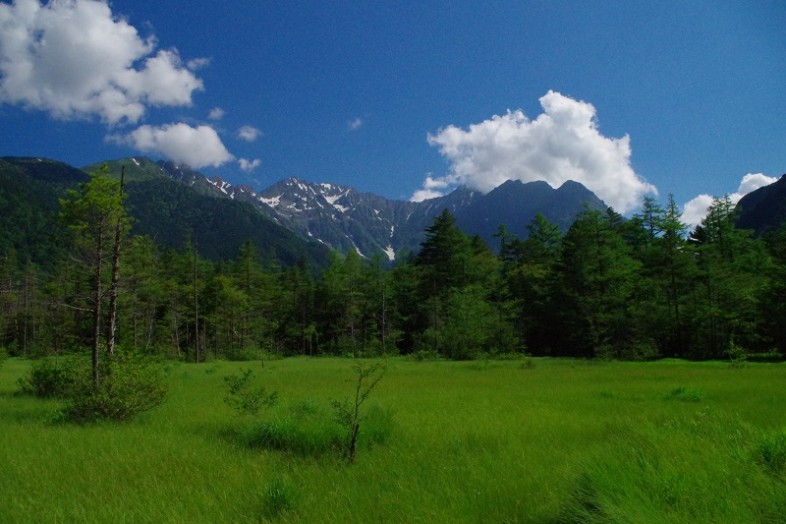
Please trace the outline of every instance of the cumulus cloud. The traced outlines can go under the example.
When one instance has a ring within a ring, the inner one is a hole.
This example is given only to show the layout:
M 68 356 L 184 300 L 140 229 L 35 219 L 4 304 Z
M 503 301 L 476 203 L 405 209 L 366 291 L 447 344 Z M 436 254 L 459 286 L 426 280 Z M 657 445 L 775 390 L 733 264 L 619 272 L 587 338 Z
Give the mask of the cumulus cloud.
M 253 142 L 263 134 L 260 130 L 249 125 L 245 125 L 240 128 L 237 133 L 237 137 L 242 140 L 248 142 Z
M 205 125 L 194 127 L 184 123 L 179 123 L 156 127 L 144 125 L 124 136 L 113 135 L 110 140 L 120 143 L 129 145 L 143 152 L 150 153 L 158 153 L 175 162 L 185 164 L 195 169 L 208 166 L 217 167 L 234 159 L 222 142 L 215 130 L 209 126 Z
M 687 225 L 692 228 L 700 224 L 705 217 L 710 206 L 713 202 L 715 197 L 707 194 L 701 194 L 687 202 L 683 207 L 682 220 Z M 753 174 L 749 173 L 743 177 L 737 191 L 728 195 L 731 202 L 734 204 L 738 203 L 741 198 L 751 192 L 776 182 L 778 179 L 774 177 L 770 177 L 760 173 Z
M 56 118 L 67 119 L 97 117 L 109 124 L 135 123 L 144 115 L 148 106 L 189 106 L 194 92 L 203 89 L 203 83 L 183 64 L 176 49 L 156 50 L 156 40 L 151 37 L 143 39 L 131 24 L 114 16 L 107 2 L 88 0 L 51 1 L 44 5 L 37 0 L 16 0 L 13 4 L 0 3 L 0 103 L 7 103 L 47 111 Z M 191 66 L 204 65 L 200 59 L 190 62 Z
M 691 228 L 693 228 L 701 223 L 714 199 L 711 195 L 705 194 L 701 194 L 687 202 L 683 207 L 682 216 L 682 221 Z
M 348 127 L 349 129 L 354 131 L 359 129 L 363 126 L 364 122 L 362 118 L 358 117 L 355 118 L 348 122 Z
M 770 177 L 761 173 L 751 174 L 749 173 L 744 176 L 736 193 L 732 195 L 732 198 L 735 203 L 739 201 L 742 197 L 753 191 L 771 184 L 779 180 L 775 177 Z
M 591 104 L 573 99 L 552 90 L 539 99 L 544 112 L 532 121 L 520 110 L 510 111 L 464 129 L 451 125 L 428 137 L 428 143 L 437 148 L 450 164 L 449 181 L 487 192 L 508 180 L 520 180 L 526 182 L 542 180 L 557 188 L 570 179 L 582 183 L 615 209 L 624 213 L 636 207 L 644 194 L 657 194 L 657 189 L 635 173 L 630 162 L 631 152 L 629 136 L 609 139 L 598 131 L 595 108 Z M 429 189 L 426 185 L 417 194 Z
M 239 166 L 243 171 L 250 172 L 254 170 L 261 165 L 261 159 L 254 159 L 252 162 L 244 158 L 240 158 L 238 161 Z

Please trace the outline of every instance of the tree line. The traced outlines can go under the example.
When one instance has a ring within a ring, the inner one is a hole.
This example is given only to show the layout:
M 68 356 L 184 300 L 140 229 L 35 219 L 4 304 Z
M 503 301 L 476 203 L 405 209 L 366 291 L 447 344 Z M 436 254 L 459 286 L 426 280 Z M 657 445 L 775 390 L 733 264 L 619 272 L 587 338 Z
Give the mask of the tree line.
M 102 342 L 128 350 L 193 361 L 215 358 L 248 359 L 263 354 L 296 355 L 359 355 L 410 354 L 461 359 L 519 354 L 632 359 L 671 357 L 698 359 L 727 357 L 730 348 L 744 348 L 748 353 L 782 354 L 786 346 L 786 229 L 760 239 L 735 227 L 734 206 L 726 196 L 715 200 L 702 224 L 689 232 L 672 197 L 663 208 L 647 197 L 639 213 L 627 220 L 610 208 L 604 212 L 585 208 L 566 233 L 539 215 L 528 227 L 529 237 L 520 240 L 500 225 L 494 248 L 460 230 L 447 209 L 433 220 L 419 249 L 391 266 L 380 257 L 366 259 L 354 252 L 334 255 L 326 269 L 311 268 L 305 259 L 288 268 L 260 256 L 248 241 L 231 261 L 212 262 L 200 256 L 191 241 L 179 250 L 163 250 L 148 236 L 129 236 L 118 181 L 98 172 L 78 190 L 69 192 L 61 202 L 61 215 L 72 235 L 63 241 L 67 249 L 44 269 L 24 260 L 13 248 L 0 255 L 0 347 L 11 355 L 32 356 L 70 352 Z M 122 246 L 122 256 L 112 253 L 112 245 Z

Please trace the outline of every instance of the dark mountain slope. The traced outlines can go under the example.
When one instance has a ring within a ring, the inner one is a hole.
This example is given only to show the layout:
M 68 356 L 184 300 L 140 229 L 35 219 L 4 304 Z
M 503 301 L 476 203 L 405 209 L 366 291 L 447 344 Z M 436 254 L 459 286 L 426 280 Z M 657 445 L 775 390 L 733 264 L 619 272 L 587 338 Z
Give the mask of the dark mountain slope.
M 786 222 L 786 174 L 774 183 L 756 190 L 744 196 L 738 203 L 736 208 L 738 215 L 737 228 L 754 230 L 755 234 L 760 235 L 777 229 Z
M 580 183 L 570 181 L 566 182 L 558 189 L 554 189 L 548 184 L 542 181 L 525 183 L 518 181 L 507 181 L 485 195 L 479 195 L 467 205 L 458 209 L 455 213 L 458 226 L 468 233 L 481 236 L 490 246 L 495 246 L 494 236 L 497 232 L 500 225 L 504 224 L 509 232 L 523 238 L 528 236 L 527 227 L 538 213 L 542 213 L 546 219 L 560 227 L 563 231 L 567 230 L 581 211 L 587 206 L 592 209 L 606 209 L 605 204 L 593 193 Z

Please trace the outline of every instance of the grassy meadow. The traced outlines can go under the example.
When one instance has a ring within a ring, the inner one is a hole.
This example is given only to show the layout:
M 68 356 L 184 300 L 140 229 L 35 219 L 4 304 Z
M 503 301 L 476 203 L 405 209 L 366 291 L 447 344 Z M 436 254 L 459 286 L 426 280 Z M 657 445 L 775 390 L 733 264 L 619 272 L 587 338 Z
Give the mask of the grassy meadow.
M 0 522 L 110 522 L 114 523 L 211 522 L 532 522 L 536 523 L 591 522 L 647 523 L 654 522 L 786 522 L 786 364 L 749 364 L 738 369 L 722 363 L 667 361 L 639 363 L 543 359 L 469 362 L 386 360 L 387 373 L 363 407 L 369 418 L 361 424 L 357 461 L 351 465 L 325 443 L 341 431 L 332 421 L 331 400 L 349 397 L 355 385 L 351 360 L 293 358 L 260 362 L 165 363 L 170 390 L 166 403 L 129 423 L 80 426 L 55 422 L 59 402 L 18 395 L 17 380 L 29 370 L 30 361 L 11 359 L 0 365 Z M 254 417 L 239 415 L 224 403 L 226 375 L 252 368 L 256 383 L 279 394 L 279 403 Z M 254 441 L 261 429 L 281 431 L 276 445 Z

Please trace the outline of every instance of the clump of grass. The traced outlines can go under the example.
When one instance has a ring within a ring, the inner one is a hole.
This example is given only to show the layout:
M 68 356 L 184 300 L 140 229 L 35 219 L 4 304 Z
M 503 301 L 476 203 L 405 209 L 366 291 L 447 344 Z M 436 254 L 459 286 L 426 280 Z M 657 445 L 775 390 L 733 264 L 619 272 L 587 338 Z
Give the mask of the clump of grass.
M 341 427 L 332 420 L 330 416 L 313 404 L 298 403 L 290 407 L 288 411 L 280 410 L 269 419 L 258 421 L 248 426 L 244 433 L 244 441 L 251 447 L 288 452 L 303 456 L 320 456 L 338 451 L 342 448 L 344 436 Z
M 559 520 L 568 524 L 574 524 L 596 522 L 609 522 L 609 517 L 604 510 L 600 495 L 594 481 L 589 474 L 583 473 L 577 478 L 575 487 L 571 493 L 569 501 L 562 513 Z
M 372 405 L 368 409 L 364 423 L 363 431 L 359 436 L 359 445 L 360 447 L 369 449 L 376 445 L 382 445 L 387 443 L 395 427 L 393 412 L 380 406 Z
M 384 373 L 384 369 L 376 366 L 369 368 L 358 368 L 354 401 L 332 401 L 332 413 L 311 398 L 302 399 L 274 411 L 268 411 L 265 417 L 256 417 L 261 406 L 272 408 L 278 399 L 277 393 L 267 394 L 263 388 L 251 387 L 251 370 L 245 370 L 238 374 L 225 377 L 229 393 L 224 401 L 242 414 L 255 415 L 249 423 L 247 419 L 239 433 L 241 441 L 250 447 L 287 452 L 302 456 L 316 457 L 331 454 L 341 454 L 353 458 L 356 446 L 368 449 L 387 442 L 394 426 L 392 412 L 375 405 L 361 411 L 361 407 Z M 358 431 L 362 420 L 363 432 Z
M 528 356 L 524 356 L 526 357 L 523 357 L 519 366 L 520 369 L 533 369 L 535 366 L 535 362 L 533 358 Z
M 769 473 L 778 477 L 783 478 L 786 474 L 786 431 L 781 431 L 774 434 L 765 436 L 754 449 L 754 461 L 765 469 Z
M 265 491 L 263 503 L 263 512 L 265 519 L 272 520 L 279 518 L 285 513 L 291 511 L 295 508 L 297 495 L 295 488 L 288 482 L 280 478 L 275 478 L 267 487 Z
M 688 388 L 680 386 L 669 392 L 665 397 L 666 400 L 675 400 L 685 402 L 701 402 L 704 398 L 704 393 L 700 389 Z

